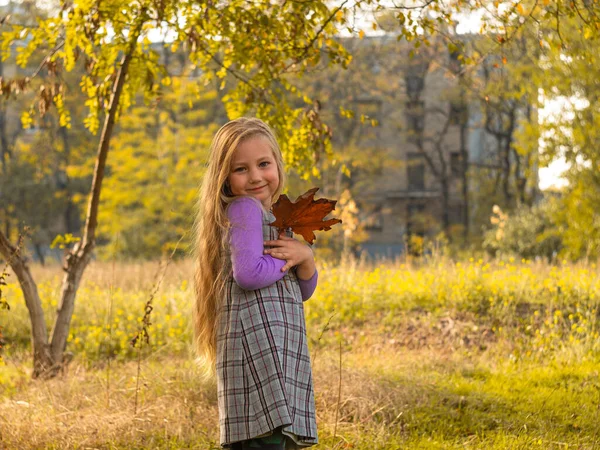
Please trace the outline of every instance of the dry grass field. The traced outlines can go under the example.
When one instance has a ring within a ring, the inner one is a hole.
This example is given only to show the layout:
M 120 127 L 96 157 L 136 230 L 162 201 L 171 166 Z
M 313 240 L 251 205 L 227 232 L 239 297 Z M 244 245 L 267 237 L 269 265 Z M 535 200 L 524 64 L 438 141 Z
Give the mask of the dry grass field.
M 487 262 L 474 260 L 459 262 L 438 260 L 420 264 L 407 262 L 320 264 L 319 288 L 305 306 L 313 367 L 320 443 L 314 449 L 530 449 L 600 449 L 600 277 L 594 264 L 548 266 L 528 261 Z M 157 263 L 93 263 L 86 272 L 77 300 L 68 349 L 75 357 L 61 377 L 48 381 L 31 380 L 28 317 L 13 275 L 2 291 L 12 309 L 0 311 L 0 325 L 6 343 L 0 368 L 0 449 L 219 449 L 215 381 L 202 379 L 191 350 L 191 263 L 184 261 L 171 264 L 153 302 L 150 344 L 139 350 L 130 346 L 160 270 Z M 60 267 L 33 268 L 51 327 L 60 284 Z

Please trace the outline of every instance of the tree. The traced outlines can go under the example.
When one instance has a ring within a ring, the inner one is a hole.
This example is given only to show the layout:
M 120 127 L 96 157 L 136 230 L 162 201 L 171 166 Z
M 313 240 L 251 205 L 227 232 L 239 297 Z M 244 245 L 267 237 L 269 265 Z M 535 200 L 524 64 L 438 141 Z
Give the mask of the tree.
M 550 263 L 557 257 L 563 246 L 562 236 L 553 220 L 558 204 L 558 199 L 550 197 L 533 206 L 521 205 L 513 211 L 510 215 L 505 213 L 496 204 L 491 220 L 493 227 L 485 233 L 483 247 L 494 256 L 516 256 L 529 259 L 538 258 L 544 258 Z
M 447 80 L 452 70 L 456 73 L 461 67 L 445 67 L 449 52 L 440 39 L 416 50 L 405 43 L 400 44 L 391 30 L 384 35 L 351 39 L 345 45 L 352 53 L 353 61 L 347 70 L 328 68 L 316 73 L 307 89 L 319 100 L 323 116 L 333 129 L 332 157 L 319 162 L 316 167 L 323 178 L 317 181 L 337 196 L 345 189 L 350 189 L 358 202 L 363 218 L 373 211 L 374 218 L 386 202 L 381 191 L 398 179 L 397 170 L 406 169 L 406 160 L 403 150 L 410 147 L 398 136 L 403 134 L 412 149 L 421 156 L 434 176 L 436 187 L 441 186 L 443 208 L 439 208 L 441 221 L 449 228 L 450 190 L 461 181 L 468 189 L 466 166 L 455 159 L 456 152 L 450 152 L 450 145 L 463 152 L 461 161 L 468 161 L 466 130 L 467 122 L 466 97 L 462 83 Z M 420 106 L 424 101 L 425 76 L 433 73 L 428 91 L 440 94 L 432 102 L 430 97 L 427 108 Z M 460 144 L 453 134 L 458 125 L 462 130 Z M 386 183 L 382 181 L 383 166 L 392 178 Z M 461 207 L 463 223 L 468 221 L 467 209 Z M 425 123 L 427 130 L 420 129 Z
M 79 175 L 72 170 L 81 165 L 89 165 L 93 161 L 92 136 L 80 123 L 76 122 L 69 128 L 60 125 L 57 114 L 52 110 L 46 113 L 36 129 L 26 130 L 16 126 L 19 121 L 17 112 L 19 105 L 26 105 L 20 97 L 17 105 L 7 109 L 12 120 L 9 129 L 14 130 L 10 153 L 10 157 L 5 162 L 0 180 L 0 192 L 2 192 L 2 206 L 5 211 L 10 210 L 10 214 L 5 213 L 2 222 L 12 230 L 17 230 L 23 223 L 30 227 L 29 238 L 38 260 L 44 264 L 46 250 L 57 234 L 75 233 L 81 228 L 80 213 L 77 202 L 77 198 L 83 198 L 89 185 L 92 173 L 91 169 L 81 169 Z M 65 105 L 74 116 L 80 115 L 83 111 L 82 94 L 69 92 L 65 97 Z M 7 238 L 15 237 L 9 232 L 5 232 Z M 72 77 L 69 73 L 67 80 Z
M 185 75 L 173 78 L 171 86 L 165 88 L 162 98 L 151 109 L 137 103 L 122 118 L 111 148 L 111 157 L 107 164 L 107 177 L 102 196 L 98 229 L 99 241 L 104 247 L 97 249 L 100 257 L 109 253 L 134 258 L 150 258 L 174 251 L 180 237 L 185 236 L 177 248 L 181 255 L 187 254 L 187 248 L 192 238 L 186 231 L 191 229 L 193 218 L 191 211 L 204 170 L 211 139 L 221 123 L 225 120 L 223 107 L 217 96 L 217 90 L 210 87 L 200 88 Z
M 11 217 L 15 207 L 11 203 L 11 198 L 5 186 L 9 177 L 10 167 L 11 161 L 13 161 L 15 145 L 18 138 L 22 133 L 23 129 L 18 118 L 8 110 L 7 105 L 8 101 L 6 93 L 0 84 L 0 173 L 2 176 L 0 190 L 0 210 L 4 227 L 3 232 L 10 237 L 15 224 Z M 17 5 L 11 2 L 8 5 L 0 6 L 0 17 L 4 18 L 10 16 L 19 18 L 17 19 L 29 25 L 33 24 L 32 16 L 37 12 L 32 4 Z M 0 57 L 0 80 L 5 77 L 5 61 Z M 0 23 L 0 32 L 7 30 L 4 19 Z M 21 97 L 20 101 L 23 105 L 25 101 Z M 11 175 L 11 179 L 15 175 Z
M 600 218 L 597 213 L 600 208 L 600 171 L 589 169 L 581 169 L 580 173 L 576 173 L 572 168 L 569 172 L 570 184 L 562 194 L 558 201 L 558 206 L 553 213 L 553 219 L 557 226 L 563 241 L 562 255 L 573 260 L 585 259 L 596 260 L 600 257 Z
M 404 72 L 406 92 L 408 99 L 406 112 L 408 126 L 406 131 L 409 140 L 426 162 L 427 166 L 439 185 L 442 199 L 441 214 L 442 229 L 448 234 L 450 223 L 449 211 L 450 207 L 450 169 L 449 158 L 450 154 L 445 143 L 452 120 L 449 109 L 443 108 L 438 105 L 427 107 L 422 96 L 425 86 L 426 76 L 434 62 L 434 51 L 428 51 L 411 60 Z
M 511 208 L 521 204 L 531 205 L 537 196 L 537 182 L 538 152 L 537 133 L 531 128 L 537 126 L 537 110 L 539 109 L 538 86 L 531 81 L 538 66 L 539 53 L 532 44 L 532 37 L 525 33 L 520 33 L 503 47 L 502 54 L 482 61 L 480 68 L 481 77 L 473 78 L 472 93 L 481 105 L 483 126 L 492 139 L 488 154 L 492 155 L 488 162 L 495 170 L 494 194 L 500 193 L 503 198 L 502 205 Z M 471 42 L 474 52 L 484 53 L 486 46 Z
M 381 138 L 380 118 L 394 101 L 401 79 L 398 75 L 403 61 L 397 57 L 397 43 L 395 39 L 384 36 L 366 38 L 337 37 L 352 56 L 352 63 L 346 68 L 337 65 L 333 66 L 324 61 L 311 75 L 302 81 L 302 88 L 318 107 L 323 121 L 330 126 L 332 134 L 328 157 L 317 157 L 312 173 L 304 178 L 292 174 L 289 179 L 290 192 L 297 194 L 315 186 L 322 187 L 317 196 L 338 199 L 335 215 L 343 218 L 345 225 L 319 237 L 316 242 L 317 250 L 321 255 L 338 255 L 346 251 L 355 251 L 368 236 L 364 230 L 365 218 L 377 211 L 377 203 L 373 200 L 374 182 L 381 174 L 384 167 L 403 167 L 403 163 L 394 160 L 389 147 Z
M 89 113 L 83 123 L 94 133 L 102 126 L 82 237 L 66 255 L 63 268 L 65 272 L 56 322 L 49 339 L 36 285 L 26 261 L 4 234 L 0 232 L 0 253 L 8 260 L 20 283 L 30 315 L 32 330 L 34 377 L 56 375 L 61 368 L 78 286 L 95 248 L 100 196 L 108 153 L 115 124 L 141 91 L 148 102 L 161 94 L 161 86 L 169 83 L 168 73 L 148 37 L 151 29 L 174 35 L 171 51 L 185 45 L 190 62 L 201 72 L 199 81 L 205 83 L 219 78 L 221 88 L 231 85 L 224 99 L 230 118 L 252 111 L 270 122 L 283 138 L 283 150 L 288 161 L 307 168 L 314 149 L 321 149 L 323 139 L 327 140 L 327 130 L 312 107 L 296 108 L 290 106 L 283 93 L 297 91 L 292 81 L 318 63 L 324 52 L 332 64 L 347 64 L 348 56 L 339 42 L 330 38 L 340 24 L 345 24 L 346 2 L 332 9 L 323 2 L 285 2 L 276 5 L 268 1 L 248 2 L 236 0 L 224 3 L 167 0 L 159 2 L 144 0 L 123 3 L 119 0 L 93 0 L 82 3 L 61 2 L 59 10 L 40 20 L 35 28 L 13 23 L 11 31 L 3 32 L 1 46 L 3 60 L 9 57 L 14 43 L 24 43 L 18 50 L 17 62 L 24 67 L 31 58 L 40 57 L 42 62 L 34 72 L 22 80 L 2 80 L 2 92 L 14 92 L 23 88 L 35 89 L 38 93 L 35 105 L 21 117 L 25 125 L 31 125 L 35 111 L 42 115 L 53 105 L 58 111 L 61 126 L 70 126 L 70 115 L 64 104 L 65 85 L 60 82 L 62 74 L 73 70 L 78 60 L 84 62 L 85 74 L 80 77 L 80 85 L 87 98 Z M 43 71 L 47 77 L 43 80 L 38 77 Z

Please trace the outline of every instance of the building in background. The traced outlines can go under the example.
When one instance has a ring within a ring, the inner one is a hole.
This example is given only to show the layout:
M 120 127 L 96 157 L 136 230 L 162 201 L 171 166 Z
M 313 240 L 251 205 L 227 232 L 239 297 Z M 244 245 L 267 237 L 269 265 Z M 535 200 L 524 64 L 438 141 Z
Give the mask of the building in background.
M 480 224 L 482 215 L 488 217 L 493 203 L 507 204 L 532 201 L 538 197 L 537 149 L 524 160 L 512 146 L 520 122 L 524 119 L 536 120 L 535 111 L 524 99 L 509 110 L 498 99 L 496 111 L 482 105 L 482 101 L 493 77 L 486 66 L 478 69 L 466 79 L 458 52 L 450 53 L 445 45 L 432 45 L 411 56 L 412 45 L 398 43 L 393 35 L 351 40 L 348 45 L 353 55 L 353 65 L 338 83 L 345 87 L 332 86 L 329 101 L 346 98 L 346 108 L 354 110 L 354 125 L 346 128 L 346 134 L 333 140 L 335 146 L 352 148 L 358 156 L 361 149 L 385 156 L 377 170 L 361 180 L 360 170 L 347 181 L 360 208 L 363 224 L 369 236 L 360 246 L 372 255 L 394 256 L 403 252 L 413 237 L 434 237 L 444 230 L 446 237 L 465 239 Z M 503 177 L 507 177 L 510 190 L 503 192 Z M 512 198 L 503 198 L 507 192 L 512 192 Z

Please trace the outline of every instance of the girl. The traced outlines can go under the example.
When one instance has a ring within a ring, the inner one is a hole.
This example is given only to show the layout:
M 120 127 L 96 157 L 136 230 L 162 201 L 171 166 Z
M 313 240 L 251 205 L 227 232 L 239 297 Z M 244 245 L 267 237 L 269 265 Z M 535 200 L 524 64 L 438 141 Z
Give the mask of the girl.
M 223 448 L 285 450 L 312 446 L 318 442 L 311 368 L 307 342 L 303 304 L 314 292 L 318 276 L 311 247 L 286 235 L 277 236 L 277 230 L 269 225 L 275 218 L 270 210 L 273 202 L 281 193 L 285 179 L 281 152 L 271 129 L 262 121 L 252 118 L 241 118 L 225 124 L 216 134 L 211 145 L 208 167 L 201 187 L 198 212 L 195 228 L 197 267 L 195 275 L 196 301 L 194 311 L 195 336 L 198 349 L 212 370 L 216 370 L 220 432 L 220 443 Z

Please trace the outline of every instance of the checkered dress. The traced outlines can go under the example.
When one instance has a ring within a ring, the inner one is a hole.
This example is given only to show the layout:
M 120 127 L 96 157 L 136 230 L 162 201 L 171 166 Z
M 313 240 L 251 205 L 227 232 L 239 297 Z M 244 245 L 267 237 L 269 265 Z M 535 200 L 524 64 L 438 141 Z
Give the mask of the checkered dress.
M 307 343 L 303 302 L 295 271 L 291 270 L 281 279 L 267 287 L 253 291 L 244 290 L 238 286 L 231 273 L 226 283 L 226 298 L 221 311 L 217 339 L 217 361 L 216 366 L 221 447 L 229 447 L 231 443 L 267 434 L 279 426 L 283 426 L 282 432 L 292 437 L 298 446 L 311 446 L 318 442 L 311 366 Z M 263 236 L 265 240 L 277 240 L 277 230 L 268 224 L 275 219 L 272 213 L 263 213 Z

